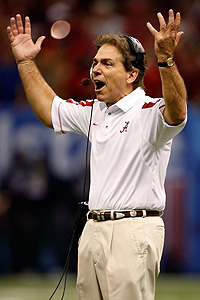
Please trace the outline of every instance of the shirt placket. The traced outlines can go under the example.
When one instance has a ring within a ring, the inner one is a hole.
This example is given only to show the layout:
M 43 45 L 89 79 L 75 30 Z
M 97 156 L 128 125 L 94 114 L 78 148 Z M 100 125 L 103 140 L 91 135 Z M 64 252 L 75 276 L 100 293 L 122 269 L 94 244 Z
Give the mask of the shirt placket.
M 105 112 L 104 126 L 103 130 L 104 128 L 104 136 L 108 136 L 110 132 L 112 123 L 112 113 L 109 109 L 109 107 Z

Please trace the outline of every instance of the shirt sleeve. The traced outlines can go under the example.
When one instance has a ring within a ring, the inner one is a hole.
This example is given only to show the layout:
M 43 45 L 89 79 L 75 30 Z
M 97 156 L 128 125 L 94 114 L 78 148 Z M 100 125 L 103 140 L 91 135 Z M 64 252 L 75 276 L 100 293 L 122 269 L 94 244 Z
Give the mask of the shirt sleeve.
M 77 133 L 83 135 L 87 135 L 88 131 L 90 117 L 93 100 L 90 100 L 77 102 L 72 99 L 64 100 L 57 96 L 56 95 L 54 99 L 53 99 L 51 115 L 52 113 L 52 120 L 54 131 L 58 134 L 64 134 L 68 132 L 72 132 Z
M 184 127 L 187 121 L 187 116 L 186 118 L 181 124 L 173 126 L 168 124 L 165 120 L 163 116 L 163 112 L 165 107 L 165 104 L 164 99 L 160 98 L 161 99 L 157 98 L 158 99 L 153 99 L 144 104 L 141 110 L 140 119 L 142 130 L 144 137 L 149 143 L 158 148 L 160 147 L 169 141 L 177 135 Z

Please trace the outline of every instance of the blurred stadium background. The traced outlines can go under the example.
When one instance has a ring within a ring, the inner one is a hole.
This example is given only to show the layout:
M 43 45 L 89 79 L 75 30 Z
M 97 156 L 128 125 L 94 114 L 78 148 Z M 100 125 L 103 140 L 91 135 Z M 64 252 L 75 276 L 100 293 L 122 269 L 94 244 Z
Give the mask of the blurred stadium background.
M 145 81 L 146 91 L 150 96 L 157 97 L 161 96 L 160 81 L 153 48 L 153 39 L 145 25 L 148 20 L 158 29 L 156 13 L 161 11 L 165 17 L 170 7 L 182 14 L 181 30 L 185 32 L 175 54 L 175 60 L 184 79 L 188 90 L 188 123 L 183 132 L 175 138 L 166 182 L 167 206 L 164 216 L 167 230 L 165 248 L 161 266 L 162 274 L 158 283 L 157 300 L 174 299 L 200 299 L 199 279 L 200 267 L 200 200 L 200 86 L 199 82 L 200 70 L 200 0 L 194 0 L 142 0 L 138 1 L 132 0 L 37 0 L 33 1 L 23 0 L 0 0 L 0 38 L 1 42 L 0 53 L 0 299 L 47 299 L 56 283 L 56 279 L 63 267 L 72 231 L 77 204 L 82 199 L 83 179 L 85 168 L 85 154 L 86 138 L 70 134 L 59 137 L 39 123 L 27 103 L 7 37 L 6 32 L 10 17 L 20 12 L 23 16 L 30 15 L 34 41 L 41 35 L 46 36 L 41 52 L 36 59 L 41 72 L 57 94 L 66 99 L 70 97 L 79 100 L 93 97 L 93 85 L 85 87 L 78 85 L 82 78 L 89 76 L 89 69 L 95 50 L 92 42 L 100 32 L 122 32 L 136 37 L 142 42 L 147 53 L 148 69 Z M 50 30 L 52 24 L 59 20 L 67 20 L 71 25 L 71 31 L 66 38 L 58 40 L 51 37 Z M 75 298 L 76 249 L 71 256 L 69 289 L 70 299 Z
M 0 300 L 27 300 L 25 299 L 34 300 L 42 300 L 46 299 L 48 300 L 56 285 L 58 280 L 58 276 L 35 274 L 31 274 L 24 274 L 18 275 L 14 275 L 4 276 L 0 278 Z M 161 277 L 158 280 L 156 292 L 156 296 L 155 300 L 186 300 L 190 299 L 195 300 L 199 300 L 200 291 L 200 287 L 199 283 L 200 277 L 187 276 L 185 275 L 178 276 L 174 274 L 166 275 L 167 274 L 159 276 Z M 67 284 L 65 295 L 64 299 L 69 300 L 77 300 L 75 281 L 75 275 L 71 274 L 68 279 Z M 52 299 L 61 299 L 62 294 L 63 290 L 63 284 L 60 288 Z

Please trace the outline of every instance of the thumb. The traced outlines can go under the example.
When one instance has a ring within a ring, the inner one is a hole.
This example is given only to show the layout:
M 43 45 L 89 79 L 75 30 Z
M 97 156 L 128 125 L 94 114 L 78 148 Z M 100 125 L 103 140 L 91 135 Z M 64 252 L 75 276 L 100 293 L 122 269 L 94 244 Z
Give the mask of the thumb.
M 42 36 L 38 38 L 35 44 L 40 50 L 41 48 L 41 46 L 43 42 L 46 37 L 44 36 Z
M 176 38 L 176 47 L 178 43 L 179 43 L 180 39 L 184 33 L 183 31 L 179 32 L 178 31 Z
M 148 21 L 146 25 L 152 35 L 155 37 L 155 35 L 159 32 L 152 26 L 153 25 L 149 22 Z

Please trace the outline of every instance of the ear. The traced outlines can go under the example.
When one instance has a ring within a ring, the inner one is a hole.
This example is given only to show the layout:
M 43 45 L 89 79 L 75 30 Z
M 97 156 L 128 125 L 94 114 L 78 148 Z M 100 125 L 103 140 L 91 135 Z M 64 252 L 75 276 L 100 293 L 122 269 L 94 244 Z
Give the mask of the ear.
M 135 69 L 135 70 L 130 71 L 128 72 L 127 83 L 128 83 L 132 84 L 136 79 L 139 73 L 139 71 Z

